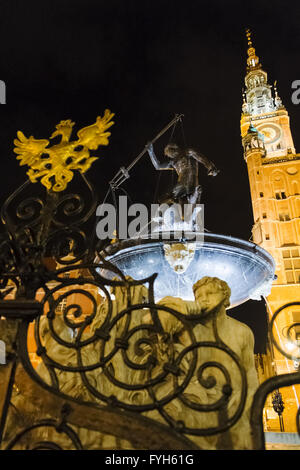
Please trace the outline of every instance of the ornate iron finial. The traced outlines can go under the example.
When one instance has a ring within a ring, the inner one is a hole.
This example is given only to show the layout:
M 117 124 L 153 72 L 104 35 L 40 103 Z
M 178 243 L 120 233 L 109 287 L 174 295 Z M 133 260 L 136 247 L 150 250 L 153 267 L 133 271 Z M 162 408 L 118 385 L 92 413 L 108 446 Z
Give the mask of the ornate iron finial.
M 40 178 L 40 182 L 49 190 L 57 192 L 63 191 L 72 179 L 74 170 L 78 170 L 82 173 L 86 172 L 98 157 L 90 157 L 90 150 L 95 150 L 101 145 L 108 145 L 108 137 L 112 134 L 106 130 L 115 123 L 111 120 L 114 115 L 110 110 L 106 110 L 103 117 L 98 116 L 95 123 L 81 129 L 77 132 L 78 140 L 70 141 L 72 130 L 74 123 L 70 120 L 65 120 L 56 125 L 56 131 L 53 132 L 50 139 L 60 135 L 61 139 L 58 144 L 48 147 L 49 143 L 49 139 L 36 139 L 31 135 L 28 139 L 20 130 L 17 133 L 18 138 L 14 140 L 15 147 L 14 150 L 21 165 L 28 165 L 30 168 L 27 173 L 31 182 L 35 184 Z

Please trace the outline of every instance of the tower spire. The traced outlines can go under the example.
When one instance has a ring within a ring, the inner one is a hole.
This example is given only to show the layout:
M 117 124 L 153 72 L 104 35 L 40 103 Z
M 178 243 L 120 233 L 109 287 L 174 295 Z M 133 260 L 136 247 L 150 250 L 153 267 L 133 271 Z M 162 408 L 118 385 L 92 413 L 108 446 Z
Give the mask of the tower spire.
M 274 99 L 272 95 L 272 87 L 268 84 L 267 73 L 262 68 L 259 58 L 256 54 L 252 39 L 252 34 L 249 28 L 246 30 L 246 34 L 248 46 L 247 51 L 247 67 L 245 81 L 246 88 L 243 99 L 242 110 L 243 114 L 252 116 L 253 118 L 257 115 L 273 112 L 277 109 L 274 103 Z
M 261 68 L 261 65 L 259 61 L 259 57 L 256 54 L 255 47 L 254 49 L 251 37 L 251 32 L 249 28 L 246 29 L 246 34 L 248 45 L 247 54 L 248 52 L 247 65 L 247 73 L 251 70 L 253 70 Z
M 252 128 L 252 126 L 264 135 L 264 143 L 267 157 L 281 157 L 295 153 L 295 150 L 289 124 L 289 117 L 280 97 L 277 90 L 277 81 L 273 86 L 268 83 L 268 77 L 267 72 L 263 69 L 254 47 L 252 34 L 249 28 L 246 29 L 247 47 L 247 67 L 245 79 L 245 88 L 243 92 L 241 127 L 241 132 L 243 137 L 247 135 Z

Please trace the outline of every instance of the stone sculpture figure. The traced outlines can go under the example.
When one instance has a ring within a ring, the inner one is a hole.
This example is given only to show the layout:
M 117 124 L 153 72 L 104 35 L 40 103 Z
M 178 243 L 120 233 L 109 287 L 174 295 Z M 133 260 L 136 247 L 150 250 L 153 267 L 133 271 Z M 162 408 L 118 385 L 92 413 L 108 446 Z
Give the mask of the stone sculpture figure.
M 176 420 L 182 420 L 187 427 L 195 429 L 208 429 L 223 425 L 232 418 L 241 400 L 242 379 L 239 369 L 231 355 L 226 352 L 227 348 L 232 352 L 246 372 L 247 382 L 247 396 L 243 412 L 237 422 L 226 432 L 204 437 L 188 435 L 200 448 L 207 449 L 252 449 L 252 443 L 250 421 L 250 410 L 253 396 L 258 386 L 258 381 L 254 361 L 254 338 L 251 329 L 246 325 L 226 315 L 226 309 L 230 304 L 230 289 L 226 283 L 218 278 L 204 277 L 193 285 L 195 301 L 184 301 L 180 298 L 166 297 L 158 303 L 171 308 L 191 317 L 196 314 L 193 330 L 197 343 L 199 343 L 197 365 L 193 376 L 181 399 L 175 399 L 171 404 L 166 406 L 166 410 L 170 410 L 171 415 L 176 408 Z M 173 339 L 173 357 L 191 344 L 191 340 L 181 321 L 161 310 L 159 315 L 164 331 L 169 333 Z M 226 389 L 228 394 L 228 402 L 226 407 L 219 410 L 213 408 L 213 403 L 217 403 L 224 393 Z M 212 407 L 212 411 L 207 412 L 197 411 L 188 405 L 201 405 L 207 404 Z M 185 374 L 190 366 L 191 353 L 181 362 L 180 368 Z M 158 398 L 166 393 L 167 384 L 161 392 L 158 387 L 156 392 Z M 169 380 L 169 391 L 173 386 Z M 203 346 L 209 342 L 211 347 Z M 226 372 L 230 378 L 226 378 Z
M 164 243 L 163 247 L 165 256 L 165 258 L 174 271 L 179 274 L 183 274 L 188 268 L 192 261 L 193 261 L 196 249 L 196 243 L 190 243 L 176 243 L 170 244 Z

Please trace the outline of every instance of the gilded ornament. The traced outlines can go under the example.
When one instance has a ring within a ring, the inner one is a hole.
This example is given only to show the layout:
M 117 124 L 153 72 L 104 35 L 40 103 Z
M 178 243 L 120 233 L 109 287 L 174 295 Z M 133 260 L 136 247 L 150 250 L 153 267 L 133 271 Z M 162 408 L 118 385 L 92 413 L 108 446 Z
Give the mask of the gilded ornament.
M 56 125 L 56 131 L 53 132 L 50 139 L 61 136 L 60 142 L 50 147 L 48 139 L 36 139 L 31 135 L 28 139 L 20 130 L 17 133 L 18 138 L 14 140 L 15 147 L 14 149 L 21 166 L 26 165 L 30 167 L 27 173 L 31 182 L 35 183 L 39 180 L 47 189 L 57 192 L 63 191 L 72 179 L 74 170 L 84 173 L 89 169 L 91 165 L 98 157 L 90 156 L 90 150 L 95 150 L 101 145 L 108 145 L 111 133 L 106 130 L 114 124 L 112 120 L 114 115 L 110 110 L 106 110 L 103 117 L 98 116 L 95 123 L 81 129 L 77 132 L 78 140 L 70 141 L 73 127 L 75 123 L 70 120 L 64 120 Z

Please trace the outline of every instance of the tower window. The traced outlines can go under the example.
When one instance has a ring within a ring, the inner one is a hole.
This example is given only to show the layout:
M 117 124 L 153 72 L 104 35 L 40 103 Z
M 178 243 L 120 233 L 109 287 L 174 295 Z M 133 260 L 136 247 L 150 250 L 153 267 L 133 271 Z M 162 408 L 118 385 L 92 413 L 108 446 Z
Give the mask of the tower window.
M 283 213 L 279 214 L 279 220 L 282 221 L 288 221 L 290 220 L 290 216 L 287 214 L 281 214 Z
M 298 259 L 294 259 L 293 262 L 294 268 L 296 269 L 300 269 L 300 260 Z
M 262 218 L 265 219 L 267 218 L 267 214 L 265 212 L 262 214 Z
M 299 258 L 299 249 L 294 249 L 290 250 L 283 250 L 282 253 L 283 258 Z
M 281 144 L 279 144 L 281 143 L 277 144 L 277 149 L 281 149 Z
M 283 250 L 282 255 L 284 259 L 284 267 L 286 276 L 286 280 L 288 284 L 300 283 L 300 263 L 299 250 L 297 249 L 294 249 L 290 250 Z
M 290 272 L 286 273 L 287 284 L 288 283 L 292 283 L 296 282 L 294 280 L 293 272 Z
M 285 269 L 290 270 L 288 269 L 293 269 L 292 262 L 291 260 L 286 260 L 285 259 L 284 264 Z
M 285 192 L 283 191 L 276 191 L 275 194 L 275 198 L 279 200 L 280 199 L 286 199 L 286 197 L 287 197 Z
M 270 238 L 269 234 L 266 234 L 265 237 L 266 240 L 270 240 Z
M 263 197 L 264 196 L 263 192 L 260 192 L 260 197 Z

